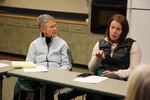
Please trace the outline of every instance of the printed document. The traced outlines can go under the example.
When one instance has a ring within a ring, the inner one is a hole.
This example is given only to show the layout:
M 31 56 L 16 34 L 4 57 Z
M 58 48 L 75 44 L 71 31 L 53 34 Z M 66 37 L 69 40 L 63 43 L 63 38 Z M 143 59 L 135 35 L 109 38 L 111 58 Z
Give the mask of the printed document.
M 11 66 L 9 64 L 1 63 L 0 62 L 0 67 L 6 67 Z
M 37 66 L 33 68 L 23 68 L 24 72 L 44 72 L 49 70 L 44 66 Z
M 94 75 L 90 75 L 92 76 L 82 77 L 77 77 L 74 79 L 72 80 L 75 81 L 87 83 L 98 83 L 103 81 L 109 78 L 105 77 L 102 77 Z

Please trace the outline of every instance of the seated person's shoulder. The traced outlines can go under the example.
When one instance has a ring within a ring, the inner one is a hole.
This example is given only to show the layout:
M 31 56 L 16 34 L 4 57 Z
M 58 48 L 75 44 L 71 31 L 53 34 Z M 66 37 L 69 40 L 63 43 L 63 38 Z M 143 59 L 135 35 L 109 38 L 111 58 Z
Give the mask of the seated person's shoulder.
M 66 44 L 68 43 L 62 38 L 57 36 L 53 38 L 58 42 Z

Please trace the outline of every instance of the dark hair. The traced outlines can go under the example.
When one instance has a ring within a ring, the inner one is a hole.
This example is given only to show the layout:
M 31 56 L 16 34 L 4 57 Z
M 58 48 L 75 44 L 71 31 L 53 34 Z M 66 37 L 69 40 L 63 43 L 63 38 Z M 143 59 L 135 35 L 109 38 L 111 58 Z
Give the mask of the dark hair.
M 110 34 L 109 31 L 110 25 L 112 21 L 116 21 L 120 23 L 122 27 L 122 32 L 118 41 L 119 42 L 125 39 L 129 31 L 129 25 L 127 20 L 125 16 L 120 14 L 116 14 L 114 15 L 110 18 L 108 22 L 108 26 L 105 33 L 109 41 L 111 41 L 109 34 Z

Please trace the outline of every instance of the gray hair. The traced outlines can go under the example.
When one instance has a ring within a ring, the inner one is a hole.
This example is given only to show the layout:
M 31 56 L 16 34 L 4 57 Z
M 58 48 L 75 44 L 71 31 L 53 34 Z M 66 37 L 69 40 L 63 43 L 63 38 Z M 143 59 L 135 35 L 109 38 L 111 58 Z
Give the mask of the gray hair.
M 41 28 L 45 26 L 45 25 L 48 21 L 49 20 L 55 20 L 55 18 L 50 15 L 46 14 L 44 14 L 40 15 L 37 19 L 37 23 L 39 28 Z

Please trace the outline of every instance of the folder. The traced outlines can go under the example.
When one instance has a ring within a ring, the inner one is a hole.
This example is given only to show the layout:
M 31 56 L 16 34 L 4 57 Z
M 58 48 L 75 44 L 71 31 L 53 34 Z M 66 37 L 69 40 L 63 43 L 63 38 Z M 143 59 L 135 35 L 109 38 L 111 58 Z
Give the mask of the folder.
M 12 68 L 25 68 L 36 67 L 36 64 L 32 63 L 34 62 L 24 61 L 12 61 L 11 64 L 12 64 Z

